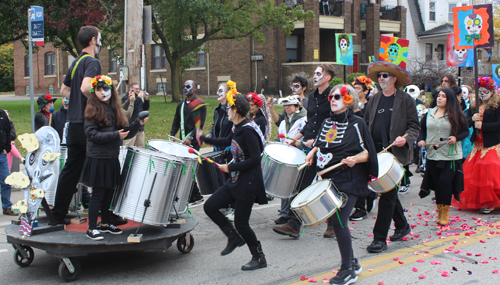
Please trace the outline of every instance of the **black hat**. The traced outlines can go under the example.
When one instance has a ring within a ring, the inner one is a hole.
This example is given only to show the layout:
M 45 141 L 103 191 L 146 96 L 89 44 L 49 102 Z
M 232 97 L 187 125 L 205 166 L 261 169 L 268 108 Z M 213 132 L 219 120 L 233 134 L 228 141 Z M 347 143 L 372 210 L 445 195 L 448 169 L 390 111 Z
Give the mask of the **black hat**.
M 45 94 L 47 95 L 42 95 L 38 97 L 37 101 L 38 107 L 38 109 L 42 109 L 44 106 L 50 102 L 54 102 L 58 99 L 53 99 L 51 95 L 49 94 Z

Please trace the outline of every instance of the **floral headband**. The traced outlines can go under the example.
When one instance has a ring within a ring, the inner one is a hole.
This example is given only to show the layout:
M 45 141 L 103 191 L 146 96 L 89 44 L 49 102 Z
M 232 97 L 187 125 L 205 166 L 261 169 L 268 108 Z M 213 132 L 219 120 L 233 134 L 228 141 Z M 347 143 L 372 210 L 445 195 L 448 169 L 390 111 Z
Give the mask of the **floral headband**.
M 230 107 L 231 105 L 231 107 L 235 106 L 236 98 L 235 100 L 234 96 L 242 93 L 237 92 L 236 85 L 236 83 L 230 80 L 226 83 L 230 89 L 229 90 L 226 95 L 227 101 Z
M 364 84 L 367 89 L 373 89 L 373 84 L 371 79 L 365 76 L 358 76 L 352 83 L 353 86 L 358 83 L 359 84 Z
M 479 87 L 482 87 L 490 90 L 494 90 L 496 89 L 496 85 L 494 81 L 494 80 L 489 77 L 479 77 L 478 80 Z
M 249 102 L 253 102 L 253 104 L 257 105 L 260 109 L 263 105 L 263 102 L 261 98 L 260 98 L 258 94 L 251 92 L 247 94 L 247 98 Z
M 103 75 L 98 75 L 92 79 L 91 82 L 91 87 L 89 91 L 92 92 L 94 92 L 96 87 L 99 82 L 104 83 L 108 85 L 112 90 L 113 86 L 113 83 L 111 78 L 107 76 Z
M 343 102 L 347 105 L 349 105 L 353 100 L 353 96 L 349 95 L 349 91 L 345 86 L 341 88 L 340 87 L 340 92 L 343 99 Z M 333 96 L 331 94 L 329 97 L 328 95 L 328 99 L 330 102 Z

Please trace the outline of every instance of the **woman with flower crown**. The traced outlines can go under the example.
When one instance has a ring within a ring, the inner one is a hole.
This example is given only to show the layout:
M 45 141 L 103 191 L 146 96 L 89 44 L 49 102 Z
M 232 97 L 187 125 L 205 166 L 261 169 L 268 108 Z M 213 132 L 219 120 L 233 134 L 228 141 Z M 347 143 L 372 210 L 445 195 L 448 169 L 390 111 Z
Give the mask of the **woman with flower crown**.
M 479 209 L 479 213 L 486 214 L 491 213 L 495 208 L 500 207 L 500 171 L 500 117 L 499 98 L 496 88 L 495 82 L 489 77 L 478 77 L 479 91 L 479 112 L 476 112 L 476 102 L 472 102 L 467 114 L 468 120 L 468 124 L 474 128 L 471 139 L 473 143 L 473 149 L 465 161 L 463 166 L 464 176 L 464 190 L 460 196 L 460 201 L 453 200 L 451 205 L 464 209 Z
M 202 141 L 214 145 L 230 145 L 233 158 L 233 163 L 220 165 L 220 170 L 230 174 L 230 178 L 204 203 L 204 210 L 213 222 L 217 224 L 228 238 L 227 246 L 220 255 L 228 255 L 238 247 L 242 246 L 246 243 L 252 255 L 251 261 L 242 267 L 242 270 L 252 270 L 267 267 L 267 263 L 261 245 L 249 224 L 250 217 L 254 203 L 267 204 L 263 180 L 260 157 L 264 147 L 264 137 L 260 129 L 254 122 L 247 119 L 247 114 L 250 108 L 246 97 L 237 92 L 234 82 L 227 82 L 230 89 L 227 95 L 228 105 L 227 109 L 229 119 L 234 125 L 230 134 L 224 138 L 213 138 L 204 136 L 202 130 L 197 131 L 197 137 Z M 230 206 L 230 204 L 234 204 L 234 226 L 219 210 Z
M 333 87 L 328 97 L 331 108 L 330 117 L 324 120 L 319 133 L 313 144 L 313 148 L 306 157 L 306 162 L 311 166 L 316 159 L 317 173 L 331 166 L 341 162 L 346 165 L 321 175 L 323 179 L 330 179 L 344 198 L 341 209 L 327 220 L 329 225 L 333 225 L 341 257 L 341 268 L 335 277 L 330 280 L 330 284 L 349 284 L 355 281 L 362 269 L 353 253 L 351 236 L 348 223 L 348 219 L 358 197 L 366 197 L 370 191 L 367 187 L 370 177 L 378 177 L 378 164 L 375 146 L 368 128 L 363 119 L 355 115 L 353 110 L 358 109 L 358 96 L 356 92 L 351 86 L 340 84 Z M 359 156 L 354 156 L 361 152 L 365 152 Z
M 355 110 L 355 114 L 363 118 L 365 110 L 364 108 L 368 101 L 368 96 L 373 88 L 374 88 L 371 79 L 365 76 L 358 76 L 352 83 L 352 85 L 358 95 L 359 99 L 359 106 L 360 107 Z

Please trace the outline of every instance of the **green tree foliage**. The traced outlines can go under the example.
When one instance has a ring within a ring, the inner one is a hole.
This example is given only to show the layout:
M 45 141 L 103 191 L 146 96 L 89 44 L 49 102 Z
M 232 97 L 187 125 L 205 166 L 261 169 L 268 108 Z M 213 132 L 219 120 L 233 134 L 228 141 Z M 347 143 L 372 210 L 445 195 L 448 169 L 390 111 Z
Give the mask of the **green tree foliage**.
M 14 70 L 13 43 L 8 43 L 10 44 L 5 44 L 0 46 L 0 92 L 9 91 L 14 91 Z
M 341 78 L 332 78 L 330 82 L 330 87 L 334 87 L 336 85 L 344 83 L 343 79 Z
M 263 28 L 277 28 L 287 36 L 294 28 L 294 21 L 305 21 L 315 17 L 312 11 L 304 12 L 300 5 L 288 11 L 284 3 L 278 6 L 274 0 L 247 0 L 243 1 L 223 0 L 145 0 L 144 5 L 152 5 L 154 13 L 153 18 L 153 26 L 155 37 L 155 41 L 163 47 L 170 67 L 172 87 L 172 102 L 180 101 L 181 72 L 190 60 L 188 56 L 200 50 L 207 41 L 226 39 L 241 39 L 248 36 L 252 37 L 259 43 L 265 43 Z M 202 38 L 198 38 L 198 34 L 203 34 Z

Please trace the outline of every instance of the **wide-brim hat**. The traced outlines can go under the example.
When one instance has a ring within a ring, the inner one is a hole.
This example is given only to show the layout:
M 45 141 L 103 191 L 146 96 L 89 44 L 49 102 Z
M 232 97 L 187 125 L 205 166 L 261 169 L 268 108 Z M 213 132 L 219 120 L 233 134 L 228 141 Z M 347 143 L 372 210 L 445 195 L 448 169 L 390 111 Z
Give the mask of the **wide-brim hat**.
M 300 102 L 298 98 L 295 96 L 289 96 L 282 99 L 281 98 L 281 102 L 282 106 L 293 105 L 295 105 L 300 106 Z
M 396 84 L 395 82 L 396 87 L 403 87 L 411 83 L 412 78 L 409 72 L 395 64 L 389 62 L 383 61 L 376 61 L 371 63 L 368 67 L 368 74 L 371 80 L 378 83 L 378 79 L 377 77 L 379 72 L 387 72 L 397 77 Z
M 51 98 L 53 97 L 49 94 L 45 94 L 47 95 L 42 95 L 38 97 L 37 102 L 39 111 L 41 109 L 50 102 L 54 102 L 58 99 L 56 98 Z

